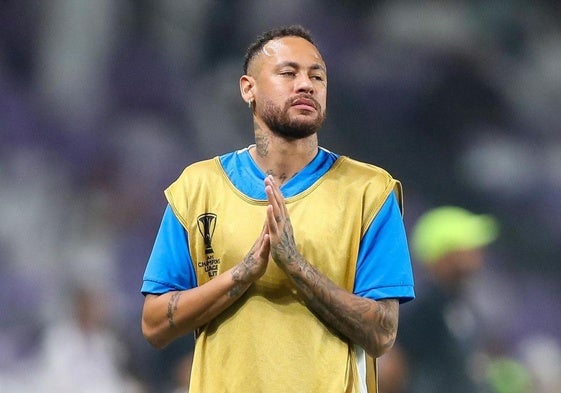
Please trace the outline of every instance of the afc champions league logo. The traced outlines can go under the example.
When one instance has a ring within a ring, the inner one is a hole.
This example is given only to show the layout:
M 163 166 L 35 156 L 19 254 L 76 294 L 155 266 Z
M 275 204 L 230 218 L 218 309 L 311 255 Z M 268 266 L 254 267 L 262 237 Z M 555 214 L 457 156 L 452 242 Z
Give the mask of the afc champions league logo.
M 217 215 L 213 213 L 205 213 L 198 216 L 197 221 L 198 230 L 203 238 L 205 247 L 206 260 L 197 262 L 197 267 L 203 269 L 208 275 L 211 278 L 216 276 L 218 271 L 218 267 L 220 263 L 220 259 L 214 258 L 214 251 L 212 247 L 212 240 L 216 226 L 217 219 Z
M 206 213 L 199 215 L 197 224 L 200 233 L 203 237 L 205 245 L 205 254 L 209 255 L 214 253 L 211 243 L 212 243 L 212 239 L 216 225 L 216 220 L 217 216 L 213 213 Z

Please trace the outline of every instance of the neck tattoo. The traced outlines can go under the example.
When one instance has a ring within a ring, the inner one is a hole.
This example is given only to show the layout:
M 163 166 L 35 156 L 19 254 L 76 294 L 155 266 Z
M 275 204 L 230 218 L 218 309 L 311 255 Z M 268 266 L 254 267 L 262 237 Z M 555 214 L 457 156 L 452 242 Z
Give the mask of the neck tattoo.
M 266 171 L 267 176 L 268 175 L 271 175 L 278 180 L 280 184 L 284 184 L 289 178 L 289 176 L 285 173 L 279 174 L 281 175 L 276 175 L 274 171 L 270 169 Z

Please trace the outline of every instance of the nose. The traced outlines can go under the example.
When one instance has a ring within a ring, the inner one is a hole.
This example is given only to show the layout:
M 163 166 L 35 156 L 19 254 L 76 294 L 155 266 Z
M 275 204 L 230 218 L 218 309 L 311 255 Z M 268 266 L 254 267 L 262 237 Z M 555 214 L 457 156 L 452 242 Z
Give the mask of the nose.
M 306 92 L 304 93 L 312 94 L 314 91 L 314 89 L 312 81 L 308 75 L 304 73 L 301 73 L 297 75 L 299 76 L 295 79 L 295 90 L 299 93 Z

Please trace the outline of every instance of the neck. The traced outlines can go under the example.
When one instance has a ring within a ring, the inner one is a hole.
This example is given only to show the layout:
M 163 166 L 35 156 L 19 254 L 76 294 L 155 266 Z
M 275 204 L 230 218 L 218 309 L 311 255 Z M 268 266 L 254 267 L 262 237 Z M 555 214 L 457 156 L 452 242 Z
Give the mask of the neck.
M 289 140 L 275 135 L 271 131 L 256 127 L 255 130 L 255 148 L 250 149 L 250 154 L 260 169 L 268 175 L 272 175 L 279 184 L 283 184 L 295 175 L 314 159 L 318 150 L 318 146 L 317 133 L 303 139 Z

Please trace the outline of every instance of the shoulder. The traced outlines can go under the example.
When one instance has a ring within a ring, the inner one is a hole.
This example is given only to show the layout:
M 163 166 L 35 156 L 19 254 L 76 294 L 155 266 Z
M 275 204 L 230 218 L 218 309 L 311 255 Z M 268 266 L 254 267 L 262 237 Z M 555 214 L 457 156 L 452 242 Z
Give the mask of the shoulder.
M 397 203 L 401 212 L 403 212 L 403 192 L 401 182 L 393 177 L 388 171 L 376 165 L 364 162 L 345 156 L 341 156 L 333 166 L 334 176 L 344 177 L 349 190 L 361 190 L 366 199 L 379 208 L 388 198 L 393 193 L 395 194 Z
M 205 174 L 214 170 L 215 170 L 218 162 L 217 156 L 212 158 L 195 162 L 185 167 L 178 178 L 178 180 L 187 177 L 191 176 L 195 176 L 202 173 Z
M 176 180 L 168 187 L 173 188 L 179 188 L 191 185 L 200 185 L 203 183 L 213 182 L 217 179 L 215 178 L 223 175 L 223 170 L 218 157 L 214 157 L 209 159 L 198 161 L 187 166 L 183 170 Z
M 388 183 L 394 180 L 390 173 L 384 169 L 376 165 L 364 162 L 345 156 L 340 156 L 336 164 L 340 167 L 340 170 L 348 172 L 361 177 L 362 178 L 374 178 Z
M 219 179 L 223 176 L 223 172 L 219 163 L 218 156 L 210 159 L 199 161 L 191 164 L 184 168 L 178 178 L 169 185 L 164 192 L 167 197 L 169 202 L 174 202 L 177 198 L 182 199 L 189 194 L 189 190 L 197 189 L 200 190 L 206 187 L 211 187 L 219 182 Z
M 347 183 L 367 191 L 374 189 L 379 192 L 389 195 L 392 191 L 396 191 L 398 195 L 398 199 L 401 199 L 401 185 L 400 181 L 392 177 L 390 173 L 381 167 L 368 163 L 356 160 L 346 156 L 341 156 L 333 166 L 333 171 L 339 176 L 346 177 Z

